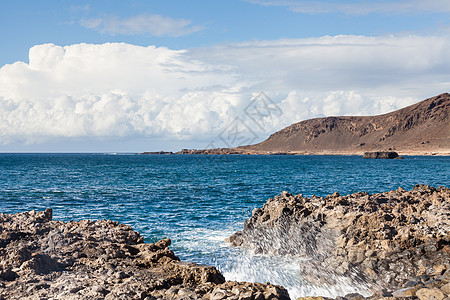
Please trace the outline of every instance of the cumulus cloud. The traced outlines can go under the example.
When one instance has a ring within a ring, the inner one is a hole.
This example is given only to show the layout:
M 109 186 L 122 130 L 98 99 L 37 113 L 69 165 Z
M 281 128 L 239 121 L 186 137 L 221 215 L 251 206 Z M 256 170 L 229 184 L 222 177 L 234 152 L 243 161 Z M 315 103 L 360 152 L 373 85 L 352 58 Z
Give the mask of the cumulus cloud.
M 191 25 L 192 21 L 185 19 L 175 19 L 165 16 L 154 14 L 141 14 L 125 19 L 120 19 L 119 17 L 112 15 L 104 17 L 84 19 L 79 22 L 83 27 L 96 30 L 102 33 L 113 35 L 119 34 L 126 35 L 148 35 L 160 37 L 165 36 L 176 37 L 188 35 L 203 30 L 203 26 L 197 25 Z
M 35 143 L 62 138 L 98 138 L 131 139 L 164 137 L 168 140 L 200 141 L 198 147 L 204 147 L 208 141 L 215 141 L 216 146 L 227 146 L 224 131 L 239 120 L 244 136 L 261 140 L 274 131 L 307 118 L 334 115 L 359 115 L 384 113 L 449 90 L 450 56 L 448 50 L 450 41 L 449 37 L 391 36 L 376 37 L 354 36 L 326 36 L 320 38 L 250 42 L 195 49 L 177 50 L 152 46 L 144 47 L 121 43 L 93 44 L 78 44 L 63 47 L 51 44 L 37 45 L 30 49 L 29 63 L 18 62 L 0 67 L 0 144 L 17 143 Z M 248 110 L 262 90 L 281 113 L 276 116 L 260 115 L 262 126 L 257 125 Z
M 214 127 L 213 120 L 227 119 L 225 114 L 230 110 L 223 111 L 222 102 L 229 104 L 237 96 L 233 95 L 226 96 L 221 91 L 233 82 L 233 74 L 222 75 L 222 67 L 209 65 L 198 61 L 186 59 L 183 55 L 186 51 L 176 51 L 165 48 L 141 47 L 124 44 L 112 44 L 94 45 L 82 44 L 62 47 L 51 44 L 46 44 L 30 48 L 30 62 L 26 64 L 22 62 L 4 66 L 0 70 L 0 134 L 4 143 L 16 138 L 23 138 L 29 141 L 42 136 L 63 136 L 68 137 L 91 136 L 156 136 L 164 134 L 181 137 L 190 134 L 192 130 L 200 134 Z
M 393 14 L 399 14 L 422 13 L 427 12 L 432 13 L 436 12 L 440 13 L 444 12 L 446 13 L 450 12 L 450 2 L 446 0 L 436 0 L 432 1 L 420 0 L 376 1 L 342 2 L 319 1 L 283 0 L 279 1 L 267 0 L 247 0 L 251 3 L 267 6 L 284 6 L 295 12 L 310 14 L 337 13 L 341 13 L 353 15 L 365 15 L 373 13 L 379 13 L 384 14 L 388 13 Z

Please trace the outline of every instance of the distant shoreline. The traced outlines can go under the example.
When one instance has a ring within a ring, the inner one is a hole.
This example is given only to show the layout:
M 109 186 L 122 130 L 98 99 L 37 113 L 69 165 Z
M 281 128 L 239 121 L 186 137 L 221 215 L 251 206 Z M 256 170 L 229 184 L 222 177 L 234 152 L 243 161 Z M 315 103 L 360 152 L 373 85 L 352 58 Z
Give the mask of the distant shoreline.
M 176 152 L 165 151 L 143 152 L 137 154 L 144 155 L 213 155 L 263 155 L 274 156 L 297 155 L 307 156 L 314 155 L 347 156 L 362 156 L 366 151 L 358 151 L 354 152 L 348 151 L 325 151 L 317 152 L 295 151 L 286 151 L 288 152 L 280 151 L 276 152 L 270 151 L 244 150 L 236 148 L 219 148 L 215 149 L 205 149 L 201 150 L 195 149 L 186 149 Z M 402 156 L 450 156 L 450 151 L 397 151 L 397 153 Z
M 373 116 L 337 116 L 310 119 L 295 123 L 270 135 L 267 139 L 257 144 L 227 148 L 205 149 L 186 149 L 176 152 L 146 152 L 142 154 L 173 154 L 238 155 L 362 155 L 367 152 L 396 152 L 401 156 L 450 156 L 450 123 L 448 122 L 450 114 L 450 94 L 444 93 L 415 104 L 386 114 Z M 233 136 L 231 140 L 239 136 Z
M 204 150 L 195 150 L 196 153 L 183 153 L 176 152 L 164 151 L 166 153 L 159 153 L 162 151 L 140 152 L 128 152 L 113 151 L 109 152 L 105 151 L 93 152 L 0 152 L 0 155 L 18 155 L 16 154 L 31 155 L 47 154 L 56 155 L 72 155 L 76 154 L 93 155 L 97 155 L 101 154 L 108 155 L 232 155 L 272 156 L 335 156 L 363 156 L 364 152 L 319 152 L 315 153 L 309 152 L 281 152 L 265 153 L 261 152 L 247 153 L 198 153 Z M 442 152 L 410 152 L 396 151 L 402 156 L 450 156 L 450 151 Z

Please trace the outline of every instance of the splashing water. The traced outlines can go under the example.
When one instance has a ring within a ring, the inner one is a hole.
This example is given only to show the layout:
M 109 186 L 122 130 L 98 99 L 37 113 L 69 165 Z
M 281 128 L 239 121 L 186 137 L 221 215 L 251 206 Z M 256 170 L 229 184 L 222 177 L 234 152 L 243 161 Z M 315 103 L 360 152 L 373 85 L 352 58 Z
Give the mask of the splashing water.
M 333 284 L 323 284 L 319 286 L 313 285 L 302 279 L 300 268 L 301 265 L 307 263 L 307 260 L 298 257 L 255 254 L 242 249 L 235 249 L 235 255 L 230 256 L 228 261 L 222 265 L 218 267 L 227 280 L 254 282 L 266 283 L 270 278 L 270 283 L 280 285 L 287 289 L 291 298 L 296 300 L 298 297 L 315 296 L 331 297 L 334 298 L 345 295 L 349 293 L 359 293 L 366 297 L 371 295 L 371 287 L 369 284 L 362 282 L 355 286 L 354 282 L 349 278 L 341 276 L 337 276 L 331 272 L 322 274 L 326 278 L 337 283 Z

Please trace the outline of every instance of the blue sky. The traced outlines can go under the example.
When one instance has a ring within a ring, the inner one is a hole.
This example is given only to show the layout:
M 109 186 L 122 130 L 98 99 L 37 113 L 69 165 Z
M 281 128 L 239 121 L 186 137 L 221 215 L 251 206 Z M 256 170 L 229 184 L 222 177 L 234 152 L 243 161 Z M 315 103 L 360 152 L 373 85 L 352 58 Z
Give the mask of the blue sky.
M 37 44 L 50 43 L 65 45 L 84 43 L 122 42 L 145 46 L 149 45 L 164 46 L 173 49 L 180 49 L 209 46 L 214 44 L 254 40 L 272 40 L 282 38 L 294 38 L 317 37 L 328 35 L 364 35 L 403 34 L 408 33 L 427 34 L 448 31 L 450 27 L 449 11 L 421 11 L 419 7 L 403 11 L 399 9 L 385 12 L 375 10 L 371 12 L 347 13 L 340 11 L 300 13 L 296 12 L 294 7 L 287 5 L 262 5 L 257 2 L 233 0 L 222 1 L 214 0 L 172 1 L 121 1 L 114 0 L 92 1 L 57 1 L 53 0 L 19 1 L 2 1 L 0 7 L 2 47 L 0 61 L 0 65 L 17 61 L 28 61 L 28 49 Z M 170 32 L 157 37 L 150 32 L 130 33 L 99 32 L 99 29 L 90 29 L 83 26 L 83 21 L 101 18 L 110 18 L 115 17 L 120 20 L 125 20 L 141 14 L 164 16 L 176 20 L 184 19 L 192 22 L 187 27 L 200 27 L 192 33 L 175 36 Z M 342 3 L 341 1 L 315 1 L 323 6 Z M 360 4 L 363 8 L 366 3 L 376 3 L 377 1 L 348 1 L 344 3 Z M 387 5 L 391 5 L 397 1 L 386 1 Z M 280 3 L 297 1 L 273 1 Z
M 220 138 L 224 130 L 237 119 L 242 120 L 243 128 L 252 128 L 258 141 L 289 124 L 316 116 L 383 113 L 447 91 L 450 85 L 450 58 L 447 53 L 450 42 L 450 2 L 446 0 L 426 1 L 306 1 L 286 0 L 170 1 L 43 1 L 2 1 L 0 5 L 0 139 L 0 151 L 118 151 L 173 150 L 190 147 L 201 148 L 213 141 L 216 146 L 228 146 L 229 142 Z M 266 116 L 266 128 L 255 126 L 244 110 L 263 91 L 283 113 L 283 117 Z

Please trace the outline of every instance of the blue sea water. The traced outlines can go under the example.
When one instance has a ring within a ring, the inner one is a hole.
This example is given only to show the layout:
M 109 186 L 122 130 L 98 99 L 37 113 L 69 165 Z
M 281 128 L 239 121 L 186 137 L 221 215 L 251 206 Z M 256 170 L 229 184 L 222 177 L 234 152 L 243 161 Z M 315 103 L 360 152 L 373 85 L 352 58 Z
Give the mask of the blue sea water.
M 144 236 L 146 242 L 153 242 L 166 237 L 172 238 L 172 248 L 181 259 L 215 266 L 221 270 L 227 279 L 266 282 L 285 285 L 292 296 L 313 295 L 333 296 L 354 289 L 338 290 L 334 287 L 320 288 L 305 286 L 297 273 L 299 261 L 293 262 L 292 258 L 278 258 L 254 255 L 237 248 L 232 248 L 223 242 L 225 238 L 243 227 L 244 220 L 250 217 L 253 208 L 260 207 L 270 198 L 285 190 L 295 194 L 326 196 L 336 191 L 342 194 L 364 191 L 371 193 L 387 191 L 402 187 L 409 190 L 417 183 L 435 186 L 450 186 L 450 157 L 407 157 L 403 160 L 369 160 L 356 156 L 254 156 L 150 155 L 68 154 L 0 154 L 0 213 L 14 213 L 29 210 L 43 210 L 48 207 L 53 208 L 54 219 L 65 221 L 87 219 L 111 219 L 130 225 Z

